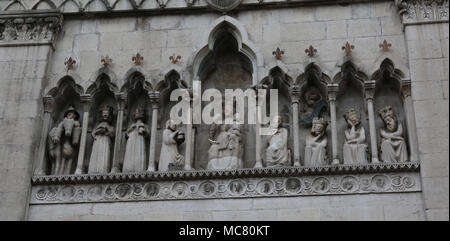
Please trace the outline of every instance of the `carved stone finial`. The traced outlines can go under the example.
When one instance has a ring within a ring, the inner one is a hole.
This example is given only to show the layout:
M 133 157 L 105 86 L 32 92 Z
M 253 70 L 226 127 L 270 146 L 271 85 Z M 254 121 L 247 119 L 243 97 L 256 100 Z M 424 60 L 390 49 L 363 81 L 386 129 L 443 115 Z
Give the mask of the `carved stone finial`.
M 110 58 L 107 54 L 104 58 L 102 55 L 101 61 L 103 65 L 105 68 L 112 64 L 112 58 Z
M 136 55 L 132 57 L 132 60 L 136 66 L 140 66 L 141 65 L 143 60 L 144 60 L 144 57 L 139 54 L 141 53 L 137 53 Z
M 346 42 L 345 46 L 342 46 L 342 50 L 344 50 L 346 55 L 346 56 L 350 56 L 352 52 L 353 48 L 354 50 L 354 45 L 352 45 L 348 42 Z
M 76 61 L 76 60 L 71 57 L 67 58 L 66 57 L 64 64 L 65 66 L 66 64 L 66 67 L 67 71 L 72 70 L 73 70 L 74 64 L 75 66 L 77 62 Z
M 176 56 L 174 53 L 173 55 L 169 57 L 169 61 L 170 59 L 173 64 L 177 64 L 182 57 L 180 55 Z
M 315 55 L 316 52 L 317 54 L 317 49 L 315 49 L 311 44 L 308 49 L 305 49 L 305 54 L 306 52 L 309 57 L 314 57 Z
M 283 56 L 285 52 L 278 47 L 276 47 L 278 48 L 274 51 L 272 53 L 278 61 L 279 60 L 282 58 L 282 54 Z
M 380 44 L 379 43 L 379 48 L 381 48 L 383 52 L 385 52 L 389 51 L 389 49 L 392 45 L 393 44 L 389 43 L 385 40 Z

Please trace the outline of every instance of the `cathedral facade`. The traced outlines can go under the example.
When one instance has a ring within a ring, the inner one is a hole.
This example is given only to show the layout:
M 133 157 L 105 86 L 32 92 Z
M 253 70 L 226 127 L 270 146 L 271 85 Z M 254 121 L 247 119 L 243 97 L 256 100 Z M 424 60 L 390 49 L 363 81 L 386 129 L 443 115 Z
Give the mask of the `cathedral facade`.
M 449 134 L 448 94 L 449 84 L 449 0 L 85 0 L 0 0 L 0 220 L 449 220 Z M 235 95 L 227 103 L 227 93 L 231 90 Z M 258 118 L 262 109 L 267 118 Z

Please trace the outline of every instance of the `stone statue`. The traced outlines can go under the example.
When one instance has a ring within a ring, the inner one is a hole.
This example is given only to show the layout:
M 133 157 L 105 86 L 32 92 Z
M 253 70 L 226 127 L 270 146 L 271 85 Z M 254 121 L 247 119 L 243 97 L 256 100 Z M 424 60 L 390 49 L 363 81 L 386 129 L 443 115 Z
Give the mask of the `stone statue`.
M 314 86 L 310 86 L 304 95 L 304 101 L 303 99 L 304 104 L 300 105 L 300 119 L 301 117 L 300 123 L 303 124 L 311 124 L 314 117 L 321 117 L 321 115 L 324 110 L 327 106 L 327 102 L 323 98 L 318 88 Z
M 327 144 L 328 138 L 327 140 L 326 130 L 328 123 L 325 119 L 315 117 L 312 121 L 312 126 L 310 134 L 306 137 L 305 158 L 305 165 L 310 166 L 327 165 L 326 160 L 326 150 Z
M 178 145 L 181 145 L 183 143 L 185 138 L 183 133 L 175 128 L 178 128 L 173 120 L 168 120 L 166 123 L 166 128 L 163 132 L 163 138 L 158 167 L 158 171 L 183 170 L 185 162 L 184 157 L 178 151 Z
M 92 135 L 94 139 L 90 160 L 88 171 L 88 173 L 108 173 L 110 166 L 110 158 L 111 154 L 112 140 L 111 140 L 114 136 L 114 127 L 111 125 L 112 121 L 112 116 L 113 108 L 107 105 L 101 105 L 100 108 L 100 116 L 101 120 L 99 122 L 92 131 Z
M 234 169 L 243 167 L 242 154 L 243 154 L 242 133 L 241 126 L 239 123 L 239 114 L 233 114 L 233 104 L 226 104 L 224 108 L 224 120 L 223 124 L 212 124 L 210 128 L 210 138 L 209 140 L 211 144 L 210 148 L 208 152 L 209 156 L 208 169 Z M 220 117 L 218 115 L 214 118 Z
M 343 146 L 343 152 L 344 164 L 358 164 L 367 163 L 366 155 L 367 147 L 368 147 L 366 141 L 365 130 L 361 123 L 360 117 L 358 113 L 357 113 L 355 109 L 350 109 L 344 114 L 344 118 L 348 124 L 349 128 L 344 131 L 345 135 L 345 142 Z
M 279 166 L 291 166 L 291 153 L 287 146 L 288 138 L 288 130 L 281 127 L 282 121 L 281 116 L 275 116 L 271 124 L 275 125 L 271 127 L 273 131 L 267 142 L 266 157 L 266 167 Z
M 135 111 L 134 116 L 135 123 L 134 123 L 127 129 L 126 136 L 127 140 L 124 159 L 123 168 L 123 172 L 141 172 L 145 171 L 146 151 L 145 145 L 145 140 L 149 133 L 148 127 L 144 123 L 145 116 L 142 108 L 138 107 Z
M 64 114 L 64 120 L 58 124 L 58 126 L 52 129 L 49 134 L 50 138 L 49 145 L 49 158 L 52 164 L 52 174 L 57 175 L 70 174 L 71 169 L 76 150 L 74 149 L 79 143 L 80 138 L 81 134 L 81 126 L 79 120 L 79 115 L 73 106 L 69 106 L 69 107 Z
M 385 125 L 385 129 L 380 129 L 381 143 L 381 159 L 385 162 L 405 162 L 408 160 L 407 153 L 407 147 L 404 138 L 402 137 L 403 133 L 403 128 L 401 123 L 399 123 L 395 115 L 391 106 L 387 106 L 379 111 L 379 113 Z

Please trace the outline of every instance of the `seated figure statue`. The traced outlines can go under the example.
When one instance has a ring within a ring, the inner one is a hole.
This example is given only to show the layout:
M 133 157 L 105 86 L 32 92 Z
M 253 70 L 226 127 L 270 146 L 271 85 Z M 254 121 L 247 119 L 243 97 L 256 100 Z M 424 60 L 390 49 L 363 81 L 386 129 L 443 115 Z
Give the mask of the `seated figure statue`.
M 224 124 L 217 124 L 213 123 L 210 128 L 210 138 L 209 140 L 211 144 L 210 148 L 208 152 L 209 156 L 208 169 L 212 170 L 217 169 L 234 169 L 243 167 L 242 154 L 243 154 L 242 131 L 241 126 L 239 123 L 239 114 L 233 115 L 233 104 L 226 104 L 224 110 Z
M 403 128 L 401 123 L 399 123 L 395 115 L 391 106 L 386 106 L 378 112 L 383 121 L 385 125 L 385 129 L 380 129 L 381 143 L 381 157 L 382 161 L 387 163 L 392 162 L 406 162 L 408 159 L 407 148 L 406 143 L 403 137 Z
M 306 137 L 305 158 L 305 166 L 312 166 L 327 165 L 326 160 L 326 151 L 327 143 L 328 139 L 326 134 L 326 130 L 328 123 L 325 119 L 315 117 L 312 121 L 312 126 L 310 134 Z
M 365 130 L 361 123 L 360 117 L 354 108 L 348 110 L 344 115 L 344 118 L 348 124 L 349 128 L 345 130 L 345 142 L 343 146 L 343 154 L 344 164 L 356 164 L 367 163 L 366 155 L 367 147 L 366 141 Z
M 291 155 L 290 151 L 287 146 L 288 138 L 288 129 L 281 127 L 282 121 L 281 116 L 275 116 L 271 122 L 272 128 L 272 134 L 267 142 L 266 157 L 266 167 L 283 166 L 291 166 Z

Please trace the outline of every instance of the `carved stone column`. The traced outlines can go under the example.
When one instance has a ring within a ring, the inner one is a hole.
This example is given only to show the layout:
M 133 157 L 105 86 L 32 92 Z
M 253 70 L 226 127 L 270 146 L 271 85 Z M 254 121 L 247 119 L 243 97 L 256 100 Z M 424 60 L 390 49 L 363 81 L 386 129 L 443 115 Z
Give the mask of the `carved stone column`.
M 300 161 L 300 142 L 299 137 L 300 139 L 299 126 L 299 110 L 300 90 L 299 86 L 293 86 L 291 89 L 291 100 L 292 104 L 293 122 L 293 138 L 294 144 L 293 142 L 294 148 L 293 152 L 294 160 L 294 166 L 301 166 Z
M 126 103 L 127 95 L 127 94 L 122 92 L 117 94 L 116 95 L 117 105 L 118 111 L 116 125 L 115 141 L 114 145 L 113 160 L 111 171 L 111 173 L 118 173 L 122 171 L 120 170 L 119 169 L 119 157 L 121 146 L 122 139 L 123 117 L 124 108 Z
M 327 87 L 328 93 L 328 97 L 330 108 L 331 125 L 332 141 L 332 164 L 335 165 L 341 164 L 338 155 L 337 127 L 336 112 L 336 97 L 338 89 L 338 84 L 328 84 Z
M 408 140 L 410 152 L 410 162 L 419 162 L 418 141 L 417 131 L 416 127 L 415 114 L 413 105 L 413 101 L 411 95 L 411 80 L 403 80 L 402 83 L 402 90 L 401 88 L 403 102 L 405 113 L 408 136 L 409 140 Z
M 193 134 L 193 127 L 192 123 L 193 119 L 192 120 L 193 108 L 193 98 L 192 100 L 193 94 L 192 89 L 189 89 L 189 97 L 190 95 L 188 114 L 188 120 L 189 118 L 186 128 L 186 139 L 187 141 L 186 146 L 185 161 L 185 165 L 184 170 L 192 170 L 192 166 L 193 162 L 192 158 L 193 158 L 194 145 Z
M 371 81 L 367 81 L 364 83 L 365 93 L 365 97 L 367 104 L 369 120 L 369 126 L 371 145 L 371 163 L 374 164 L 379 163 L 378 154 L 377 140 L 377 136 L 375 124 L 375 119 L 374 106 L 373 102 L 375 91 L 375 85 L 376 81 L 374 80 L 369 80 Z
M 150 137 L 149 157 L 149 161 L 147 170 L 148 172 L 152 172 L 156 171 L 155 165 L 156 161 L 156 137 L 158 122 L 158 113 L 159 107 L 160 93 L 156 91 L 152 92 L 150 92 L 149 95 L 150 100 L 152 109 L 152 119 Z
M 254 168 L 261 168 L 263 167 L 261 153 L 261 145 L 262 147 L 261 140 L 261 127 L 260 123 L 258 110 L 260 110 L 260 108 L 257 108 L 255 119 L 255 158 L 256 162 L 255 163 Z M 265 96 L 259 94 L 263 93 L 259 91 L 257 86 L 255 90 L 256 92 L 256 102 L 258 105 L 259 98 L 265 98 Z
M 83 165 L 85 153 L 88 126 L 89 114 L 91 103 L 91 96 L 89 95 L 82 95 L 81 97 L 81 101 L 83 105 L 83 113 L 82 130 L 80 144 L 78 155 L 77 164 L 75 174 L 82 174 Z
M 54 104 L 54 100 L 52 96 L 47 96 L 43 97 L 44 106 L 44 110 L 43 125 L 41 131 L 41 135 L 39 145 L 38 156 L 36 166 L 34 171 L 34 175 L 46 175 L 45 171 L 46 167 L 45 154 L 46 144 L 49 130 L 51 118 L 51 114 L 53 111 Z

